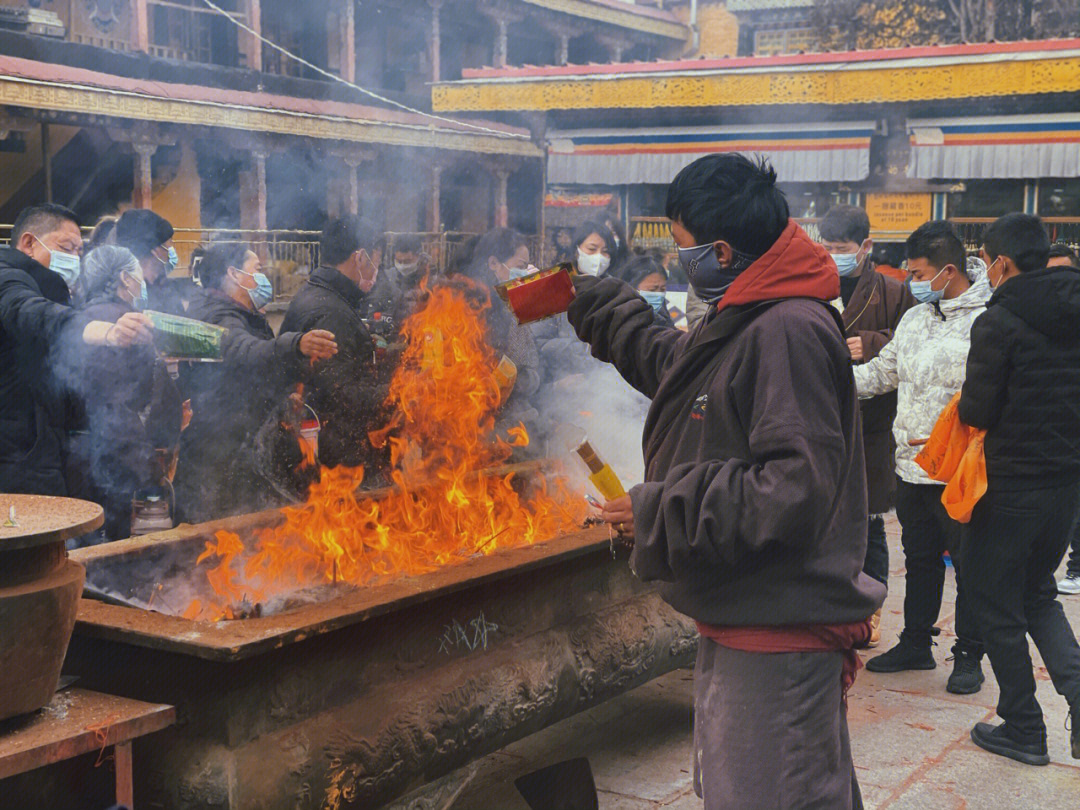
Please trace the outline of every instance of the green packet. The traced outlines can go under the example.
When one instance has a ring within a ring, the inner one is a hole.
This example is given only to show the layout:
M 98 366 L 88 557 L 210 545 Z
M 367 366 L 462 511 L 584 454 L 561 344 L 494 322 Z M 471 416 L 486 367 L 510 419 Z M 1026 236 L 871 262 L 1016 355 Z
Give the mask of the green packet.
M 221 359 L 222 343 L 226 328 L 185 317 L 149 310 L 142 313 L 149 317 L 154 327 L 154 342 L 159 352 L 166 357 L 200 359 Z

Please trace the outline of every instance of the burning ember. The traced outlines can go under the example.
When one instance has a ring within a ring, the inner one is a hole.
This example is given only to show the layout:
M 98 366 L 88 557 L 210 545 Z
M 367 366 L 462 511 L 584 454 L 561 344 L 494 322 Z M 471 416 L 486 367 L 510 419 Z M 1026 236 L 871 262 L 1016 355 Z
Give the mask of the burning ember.
M 490 554 L 497 549 L 531 544 L 580 527 L 587 511 L 580 493 L 571 493 L 559 480 L 549 486 L 542 475 L 527 487 L 510 472 L 491 472 L 509 459 L 514 446 L 528 446 L 529 437 L 523 424 L 509 428 L 504 437 L 496 435 L 495 415 L 503 397 L 495 372 L 499 360 L 487 341 L 483 312 L 491 302 L 477 295 L 476 287 L 456 283 L 431 289 L 426 306 L 403 323 L 402 334 L 407 346 L 391 384 L 387 403 L 395 416 L 371 437 L 374 445 L 390 447 L 393 487 L 379 498 L 357 494 L 364 469 L 324 469 L 303 505 L 282 509 L 286 520 L 279 527 L 260 530 L 249 548 L 237 534 L 220 530 L 199 557 L 215 598 L 193 600 L 183 612 L 185 618 L 211 621 L 251 615 L 250 606 L 296 591 L 341 583 L 360 586 L 402 575 L 423 574 L 473 555 Z

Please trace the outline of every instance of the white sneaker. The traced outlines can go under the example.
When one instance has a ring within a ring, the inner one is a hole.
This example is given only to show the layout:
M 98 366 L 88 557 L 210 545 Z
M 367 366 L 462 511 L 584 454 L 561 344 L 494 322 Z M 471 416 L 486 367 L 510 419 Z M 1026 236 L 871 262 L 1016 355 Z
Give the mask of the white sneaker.
M 1071 575 L 1064 578 L 1058 582 L 1058 590 L 1059 594 L 1074 595 L 1080 594 L 1080 576 L 1075 575 Z

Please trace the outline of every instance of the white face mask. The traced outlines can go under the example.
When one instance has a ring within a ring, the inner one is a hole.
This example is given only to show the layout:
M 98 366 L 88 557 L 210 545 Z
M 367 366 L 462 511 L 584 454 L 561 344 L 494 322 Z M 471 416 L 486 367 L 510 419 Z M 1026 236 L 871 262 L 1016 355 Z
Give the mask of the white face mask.
M 610 258 L 601 253 L 589 254 L 584 254 L 579 247 L 577 254 L 577 264 L 579 272 L 592 276 L 600 276 L 607 270 L 610 265 Z

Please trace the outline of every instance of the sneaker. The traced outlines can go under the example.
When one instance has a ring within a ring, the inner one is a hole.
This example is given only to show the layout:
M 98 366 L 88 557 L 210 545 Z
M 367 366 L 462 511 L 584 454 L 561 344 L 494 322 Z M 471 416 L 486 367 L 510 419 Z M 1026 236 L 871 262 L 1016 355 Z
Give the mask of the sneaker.
M 947 691 L 954 694 L 973 694 L 979 692 L 985 679 L 981 664 L 982 656 L 956 643 L 952 649 L 954 665 L 946 686 Z
M 871 635 L 867 647 L 872 648 L 877 647 L 880 642 L 881 634 L 880 629 L 882 614 L 882 610 L 880 607 L 871 617 Z
M 1050 763 L 1045 738 L 1039 743 L 1019 743 L 1008 732 L 1005 723 L 996 726 L 986 723 L 977 723 L 971 731 L 971 739 L 978 746 L 992 753 L 1012 759 L 1022 763 L 1037 766 L 1046 766 Z
M 929 645 L 924 647 L 913 644 L 901 636 L 900 642 L 893 648 L 885 653 L 867 661 L 865 666 L 869 672 L 890 673 L 912 670 L 932 670 L 937 668 Z
M 1080 594 L 1080 575 L 1073 574 L 1067 576 L 1058 582 L 1057 588 L 1059 594 L 1070 595 L 1075 595 Z

